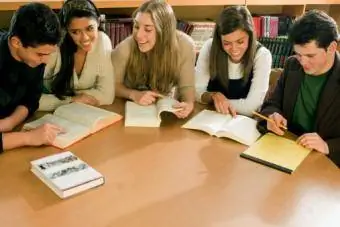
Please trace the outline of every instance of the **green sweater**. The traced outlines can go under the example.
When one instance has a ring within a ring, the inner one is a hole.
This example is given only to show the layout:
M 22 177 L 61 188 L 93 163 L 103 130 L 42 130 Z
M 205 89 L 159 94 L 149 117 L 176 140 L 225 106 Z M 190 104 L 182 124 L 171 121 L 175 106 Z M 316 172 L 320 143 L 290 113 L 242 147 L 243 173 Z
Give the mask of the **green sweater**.
M 306 74 L 302 83 L 301 84 L 296 103 L 294 109 L 292 123 L 295 125 L 297 125 L 306 132 L 311 132 L 315 131 L 316 112 L 320 95 L 323 90 L 325 83 L 327 80 L 327 76 L 328 72 L 317 76 L 313 76 Z

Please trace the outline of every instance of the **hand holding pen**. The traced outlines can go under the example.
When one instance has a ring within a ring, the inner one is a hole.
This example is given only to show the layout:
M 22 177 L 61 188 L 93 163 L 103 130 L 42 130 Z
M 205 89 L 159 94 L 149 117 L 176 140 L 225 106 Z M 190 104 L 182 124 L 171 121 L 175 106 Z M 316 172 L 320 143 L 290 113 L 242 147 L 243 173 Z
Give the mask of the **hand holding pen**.
M 273 132 L 278 135 L 284 135 L 285 131 L 283 130 L 287 130 L 287 120 L 280 114 L 276 112 L 275 112 L 267 117 L 258 113 L 254 111 L 253 114 L 267 121 L 267 129 Z

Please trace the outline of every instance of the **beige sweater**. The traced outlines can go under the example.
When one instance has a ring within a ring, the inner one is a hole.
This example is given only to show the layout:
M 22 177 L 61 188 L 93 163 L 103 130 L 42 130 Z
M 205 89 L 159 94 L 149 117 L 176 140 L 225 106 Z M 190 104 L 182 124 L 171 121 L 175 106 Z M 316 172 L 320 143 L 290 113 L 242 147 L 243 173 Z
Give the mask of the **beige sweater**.
M 181 92 L 182 96 L 182 90 L 188 90 L 180 88 L 186 88 L 190 87 L 190 88 L 194 89 L 195 83 L 194 84 L 195 65 L 196 55 L 194 49 L 194 43 L 191 37 L 182 32 L 178 31 L 177 35 L 179 43 L 179 48 L 181 52 L 179 62 L 180 73 L 178 76 L 178 82 L 177 86 Z M 132 42 L 135 42 L 132 36 L 130 36 L 123 41 L 113 50 L 112 55 L 112 62 L 114 70 L 115 78 L 115 83 L 124 83 L 124 78 L 126 74 L 126 69 L 130 54 Z
M 76 94 L 84 93 L 95 97 L 101 105 L 112 104 L 114 97 L 114 80 L 113 69 L 111 59 L 112 46 L 109 38 L 104 32 L 99 32 L 97 40 L 94 47 L 87 55 L 81 75 L 78 77 L 74 69 L 73 77 L 74 87 Z M 44 85 L 46 89 L 50 90 L 51 84 L 55 75 L 60 70 L 61 62 L 61 57 L 60 52 L 58 49 L 50 58 L 49 62 L 46 66 L 44 74 Z M 63 100 L 58 99 L 54 94 L 43 94 L 39 103 L 39 110 L 46 111 L 50 111 L 55 110 L 58 106 L 72 102 L 71 101 L 71 97 L 67 97 Z

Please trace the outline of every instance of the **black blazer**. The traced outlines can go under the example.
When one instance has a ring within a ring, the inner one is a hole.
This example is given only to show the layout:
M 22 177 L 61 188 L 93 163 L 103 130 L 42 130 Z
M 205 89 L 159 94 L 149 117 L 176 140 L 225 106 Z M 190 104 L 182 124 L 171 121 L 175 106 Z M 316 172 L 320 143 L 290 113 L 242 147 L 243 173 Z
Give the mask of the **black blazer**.
M 319 134 L 324 141 L 328 144 L 329 150 L 329 158 L 340 168 L 340 56 L 337 51 L 335 58 L 335 61 L 324 88 L 320 95 L 316 115 L 316 128 L 315 132 Z M 278 112 L 288 120 L 288 129 L 294 133 L 300 135 L 305 132 L 298 131 L 295 125 L 292 125 L 293 112 L 301 84 L 303 80 L 305 73 L 301 65 L 295 57 L 291 57 L 287 61 L 284 68 L 283 73 L 277 82 L 276 88 L 273 93 L 269 98 L 262 106 L 261 111 L 263 115 L 268 116 L 274 112 Z M 266 122 L 262 120 L 259 120 L 258 128 L 262 133 L 266 131 Z

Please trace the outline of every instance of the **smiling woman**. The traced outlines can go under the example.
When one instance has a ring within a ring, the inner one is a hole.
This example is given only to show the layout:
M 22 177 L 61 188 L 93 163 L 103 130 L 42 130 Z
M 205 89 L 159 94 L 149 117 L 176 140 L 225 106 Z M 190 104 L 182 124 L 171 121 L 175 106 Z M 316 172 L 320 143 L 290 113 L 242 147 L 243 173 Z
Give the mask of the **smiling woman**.
M 251 116 L 253 111 L 258 109 L 261 105 L 264 99 L 269 86 L 269 77 L 271 70 L 272 57 L 270 52 L 257 41 L 254 31 L 254 27 L 252 17 L 248 9 L 244 6 L 232 6 L 224 9 L 217 20 L 216 26 L 213 38 L 207 41 L 202 48 L 197 61 L 196 70 L 196 99 L 204 103 L 213 103 L 217 111 L 226 114 L 242 114 Z
M 72 102 L 79 102 L 91 105 L 98 105 L 111 104 L 114 98 L 113 71 L 111 60 L 111 56 L 112 46 L 109 38 L 101 29 L 100 13 L 91 0 L 67 0 L 64 4 L 60 11 L 59 16 L 62 27 L 63 27 L 65 36 L 60 48 L 51 58 L 45 69 L 44 80 L 45 91 L 40 100 L 39 110 L 50 111 L 56 109 L 58 106 Z
M 196 55 L 195 56 L 193 41 L 188 35 L 176 30 L 176 19 L 173 11 L 170 5 L 164 1 L 156 0 L 151 0 L 143 3 L 133 14 L 134 21 L 133 34 L 118 45 L 111 55 L 116 77 L 116 95 L 125 98 L 129 99 L 141 105 L 149 105 L 155 102 L 157 97 L 171 95 L 173 90 L 177 90 L 181 102 L 179 106 L 182 110 L 175 113 L 180 119 L 186 117 L 192 112 L 194 104 L 194 67 Z

